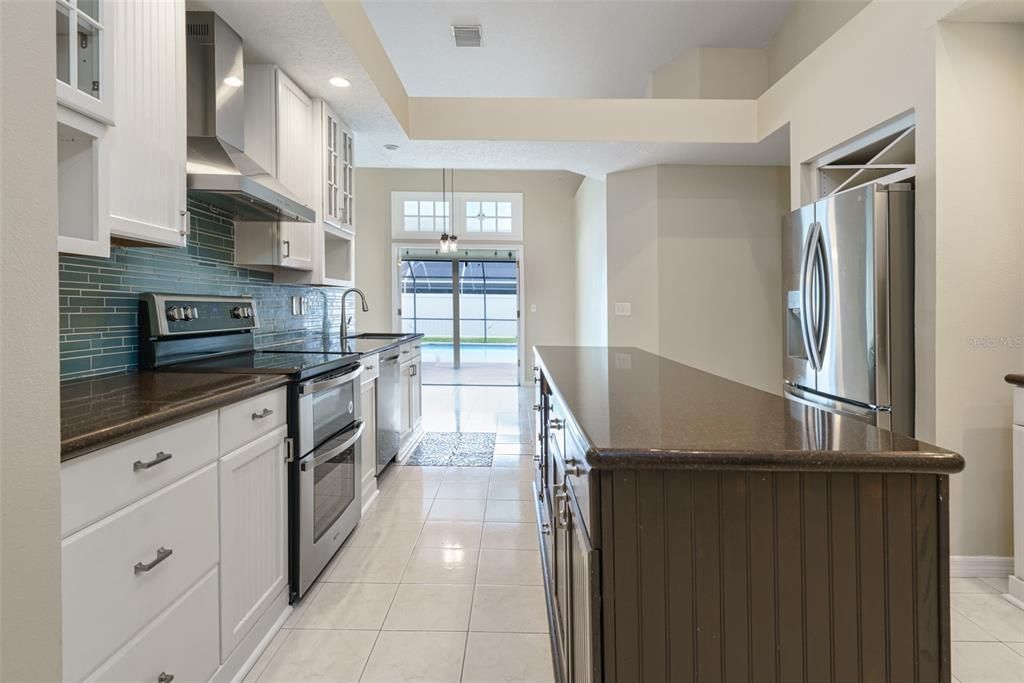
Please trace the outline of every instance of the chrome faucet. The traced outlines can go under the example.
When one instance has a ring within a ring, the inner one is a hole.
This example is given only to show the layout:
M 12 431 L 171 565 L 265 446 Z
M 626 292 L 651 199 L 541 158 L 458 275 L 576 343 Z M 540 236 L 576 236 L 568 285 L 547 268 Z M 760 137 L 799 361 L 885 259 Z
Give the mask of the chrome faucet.
M 361 302 L 363 312 L 368 312 L 369 308 L 367 304 L 365 296 L 361 289 L 355 287 L 351 287 L 343 291 L 341 295 L 341 328 L 340 330 L 341 338 L 344 339 L 348 337 L 348 332 L 352 317 L 347 314 L 347 310 L 346 301 L 349 294 L 354 292 L 359 295 Z

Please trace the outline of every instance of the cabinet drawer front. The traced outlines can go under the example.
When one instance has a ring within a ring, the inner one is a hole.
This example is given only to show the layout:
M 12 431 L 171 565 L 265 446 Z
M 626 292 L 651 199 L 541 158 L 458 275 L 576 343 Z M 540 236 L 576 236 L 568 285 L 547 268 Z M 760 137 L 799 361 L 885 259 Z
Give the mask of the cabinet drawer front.
M 361 361 L 364 371 L 361 377 L 361 383 L 365 385 L 365 384 L 378 378 L 379 374 L 379 354 L 371 354 L 363 357 Z
M 219 666 L 218 631 L 218 573 L 215 568 L 167 610 L 148 625 L 128 644 L 89 677 L 89 681 L 157 682 L 162 674 L 173 675 L 177 681 L 208 681 Z
M 287 417 L 287 395 L 285 387 L 253 397 L 227 407 L 220 409 L 220 455 L 227 454 L 286 423 Z
M 1024 425 L 1024 387 L 1018 387 L 1014 389 L 1014 404 L 1013 402 L 1014 423 L 1020 425 Z
M 400 348 L 401 363 L 409 362 L 421 356 L 421 340 L 415 340 L 417 341 L 403 343 Z
M 218 414 L 212 412 L 69 461 L 61 466 L 62 506 L 62 536 L 65 537 L 146 496 L 217 459 L 216 427 Z
M 64 673 L 67 679 L 78 680 L 111 655 L 218 562 L 218 488 L 217 465 L 213 463 L 199 471 L 65 539 L 62 545 L 62 582 Z

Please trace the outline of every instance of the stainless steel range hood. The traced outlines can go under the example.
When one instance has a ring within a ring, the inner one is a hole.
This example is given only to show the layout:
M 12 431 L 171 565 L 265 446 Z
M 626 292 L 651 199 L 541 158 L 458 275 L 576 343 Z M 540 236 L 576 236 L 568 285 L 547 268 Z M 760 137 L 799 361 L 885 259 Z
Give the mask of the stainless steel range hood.
M 290 221 L 311 222 L 315 220 L 315 211 L 298 200 L 260 165 L 245 155 L 245 132 L 244 70 L 242 38 L 222 19 L 210 11 L 189 11 L 186 18 L 187 44 L 187 182 L 188 196 L 229 212 L 239 221 Z

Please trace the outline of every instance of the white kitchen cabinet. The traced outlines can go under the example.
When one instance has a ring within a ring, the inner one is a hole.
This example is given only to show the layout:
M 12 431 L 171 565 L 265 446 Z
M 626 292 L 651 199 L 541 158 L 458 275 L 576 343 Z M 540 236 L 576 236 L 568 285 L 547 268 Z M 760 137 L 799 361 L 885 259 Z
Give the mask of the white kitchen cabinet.
M 313 101 L 276 65 L 247 65 L 245 70 L 246 90 L 246 153 L 280 183 L 297 201 L 313 207 L 314 147 Z M 283 222 L 239 222 L 236 226 L 236 262 L 243 265 L 265 265 L 309 271 L 314 267 L 314 223 Z
M 237 681 L 288 616 L 286 469 L 287 438 L 285 389 L 277 389 L 67 461 L 61 465 L 62 547 L 62 616 L 64 676 L 66 680 L 140 680 Z
M 422 378 L 420 358 L 418 357 L 409 365 L 411 366 L 409 407 L 410 415 L 410 427 L 415 434 L 422 426 Z
M 115 90 L 110 72 L 116 60 L 113 56 L 116 34 L 115 2 L 108 0 L 56 0 L 55 40 L 56 44 L 56 95 L 60 104 L 104 124 L 113 123 L 113 97 Z
M 376 370 L 377 360 L 375 355 L 372 360 L 364 359 L 365 372 L 361 387 L 361 402 L 362 418 L 365 425 L 361 442 L 361 460 L 362 502 L 364 510 L 372 503 L 377 494 L 376 475 L 376 458 L 377 454 L 376 431 L 376 389 L 377 383 L 376 374 L 371 374 Z M 368 375 L 371 379 L 365 379 Z
M 400 420 L 400 440 L 403 445 L 406 443 L 412 432 L 412 415 L 411 411 L 412 377 L 412 362 L 404 362 L 400 364 L 399 375 L 400 388 L 399 392 Z
M 185 0 L 162 0 L 154 2 L 118 0 L 107 2 L 117 31 L 111 70 L 114 81 L 116 125 L 109 130 L 104 140 L 109 192 L 108 212 L 111 236 L 135 243 L 163 246 L 183 246 L 187 240 L 189 221 L 186 203 L 186 111 Z
M 107 126 L 73 110 L 58 105 L 57 113 L 58 184 L 57 189 L 58 215 L 58 252 L 105 257 L 109 256 L 110 240 L 110 227 L 107 219 L 107 176 L 105 158 L 102 149 L 103 137 L 108 134 Z
M 400 405 L 400 440 L 403 448 L 414 442 L 415 438 L 422 427 L 422 389 L 420 340 L 401 345 L 400 354 L 400 369 L 399 373 L 400 383 L 399 401 Z
M 220 458 L 220 482 L 221 650 L 222 661 L 226 659 L 287 584 L 286 489 L 286 427 L 281 427 Z
M 320 105 L 320 118 L 322 161 L 320 166 L 323 220 L 324 224 L 354 232 L 353 136 L 350 129 L 324 101 L 318 101 Z
M 1014 571 L 1008 579 L 1008 592 L 1015 604 L 1024 608 L 1024 386 L 1015 386 L 1013 391 L 1012 461 L 1013 483 Z

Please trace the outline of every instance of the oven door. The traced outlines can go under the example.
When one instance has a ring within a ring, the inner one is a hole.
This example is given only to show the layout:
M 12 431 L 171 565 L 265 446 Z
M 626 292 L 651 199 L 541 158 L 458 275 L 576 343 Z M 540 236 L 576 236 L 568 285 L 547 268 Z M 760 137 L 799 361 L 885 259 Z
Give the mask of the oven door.
M 344 429 L 348 427 L 361 417 L 360 398 L 361 394 L 359 378 L 363 371 L 362 365 L 340 371 L 336 374 L 318 378 L 301 383 L 298 387 L 298 405 L 297 454 L 304 456 Z
M 297 592 L 299 597 L 304 594 L 331 559 L 358 522 L 361 514 L 361 488 L 359 480 L 360 442 L 364 427 L 363 421 L 357 421 L 347 429 L 330 438 L 298 462 L 299 492 L 299 559 Z

